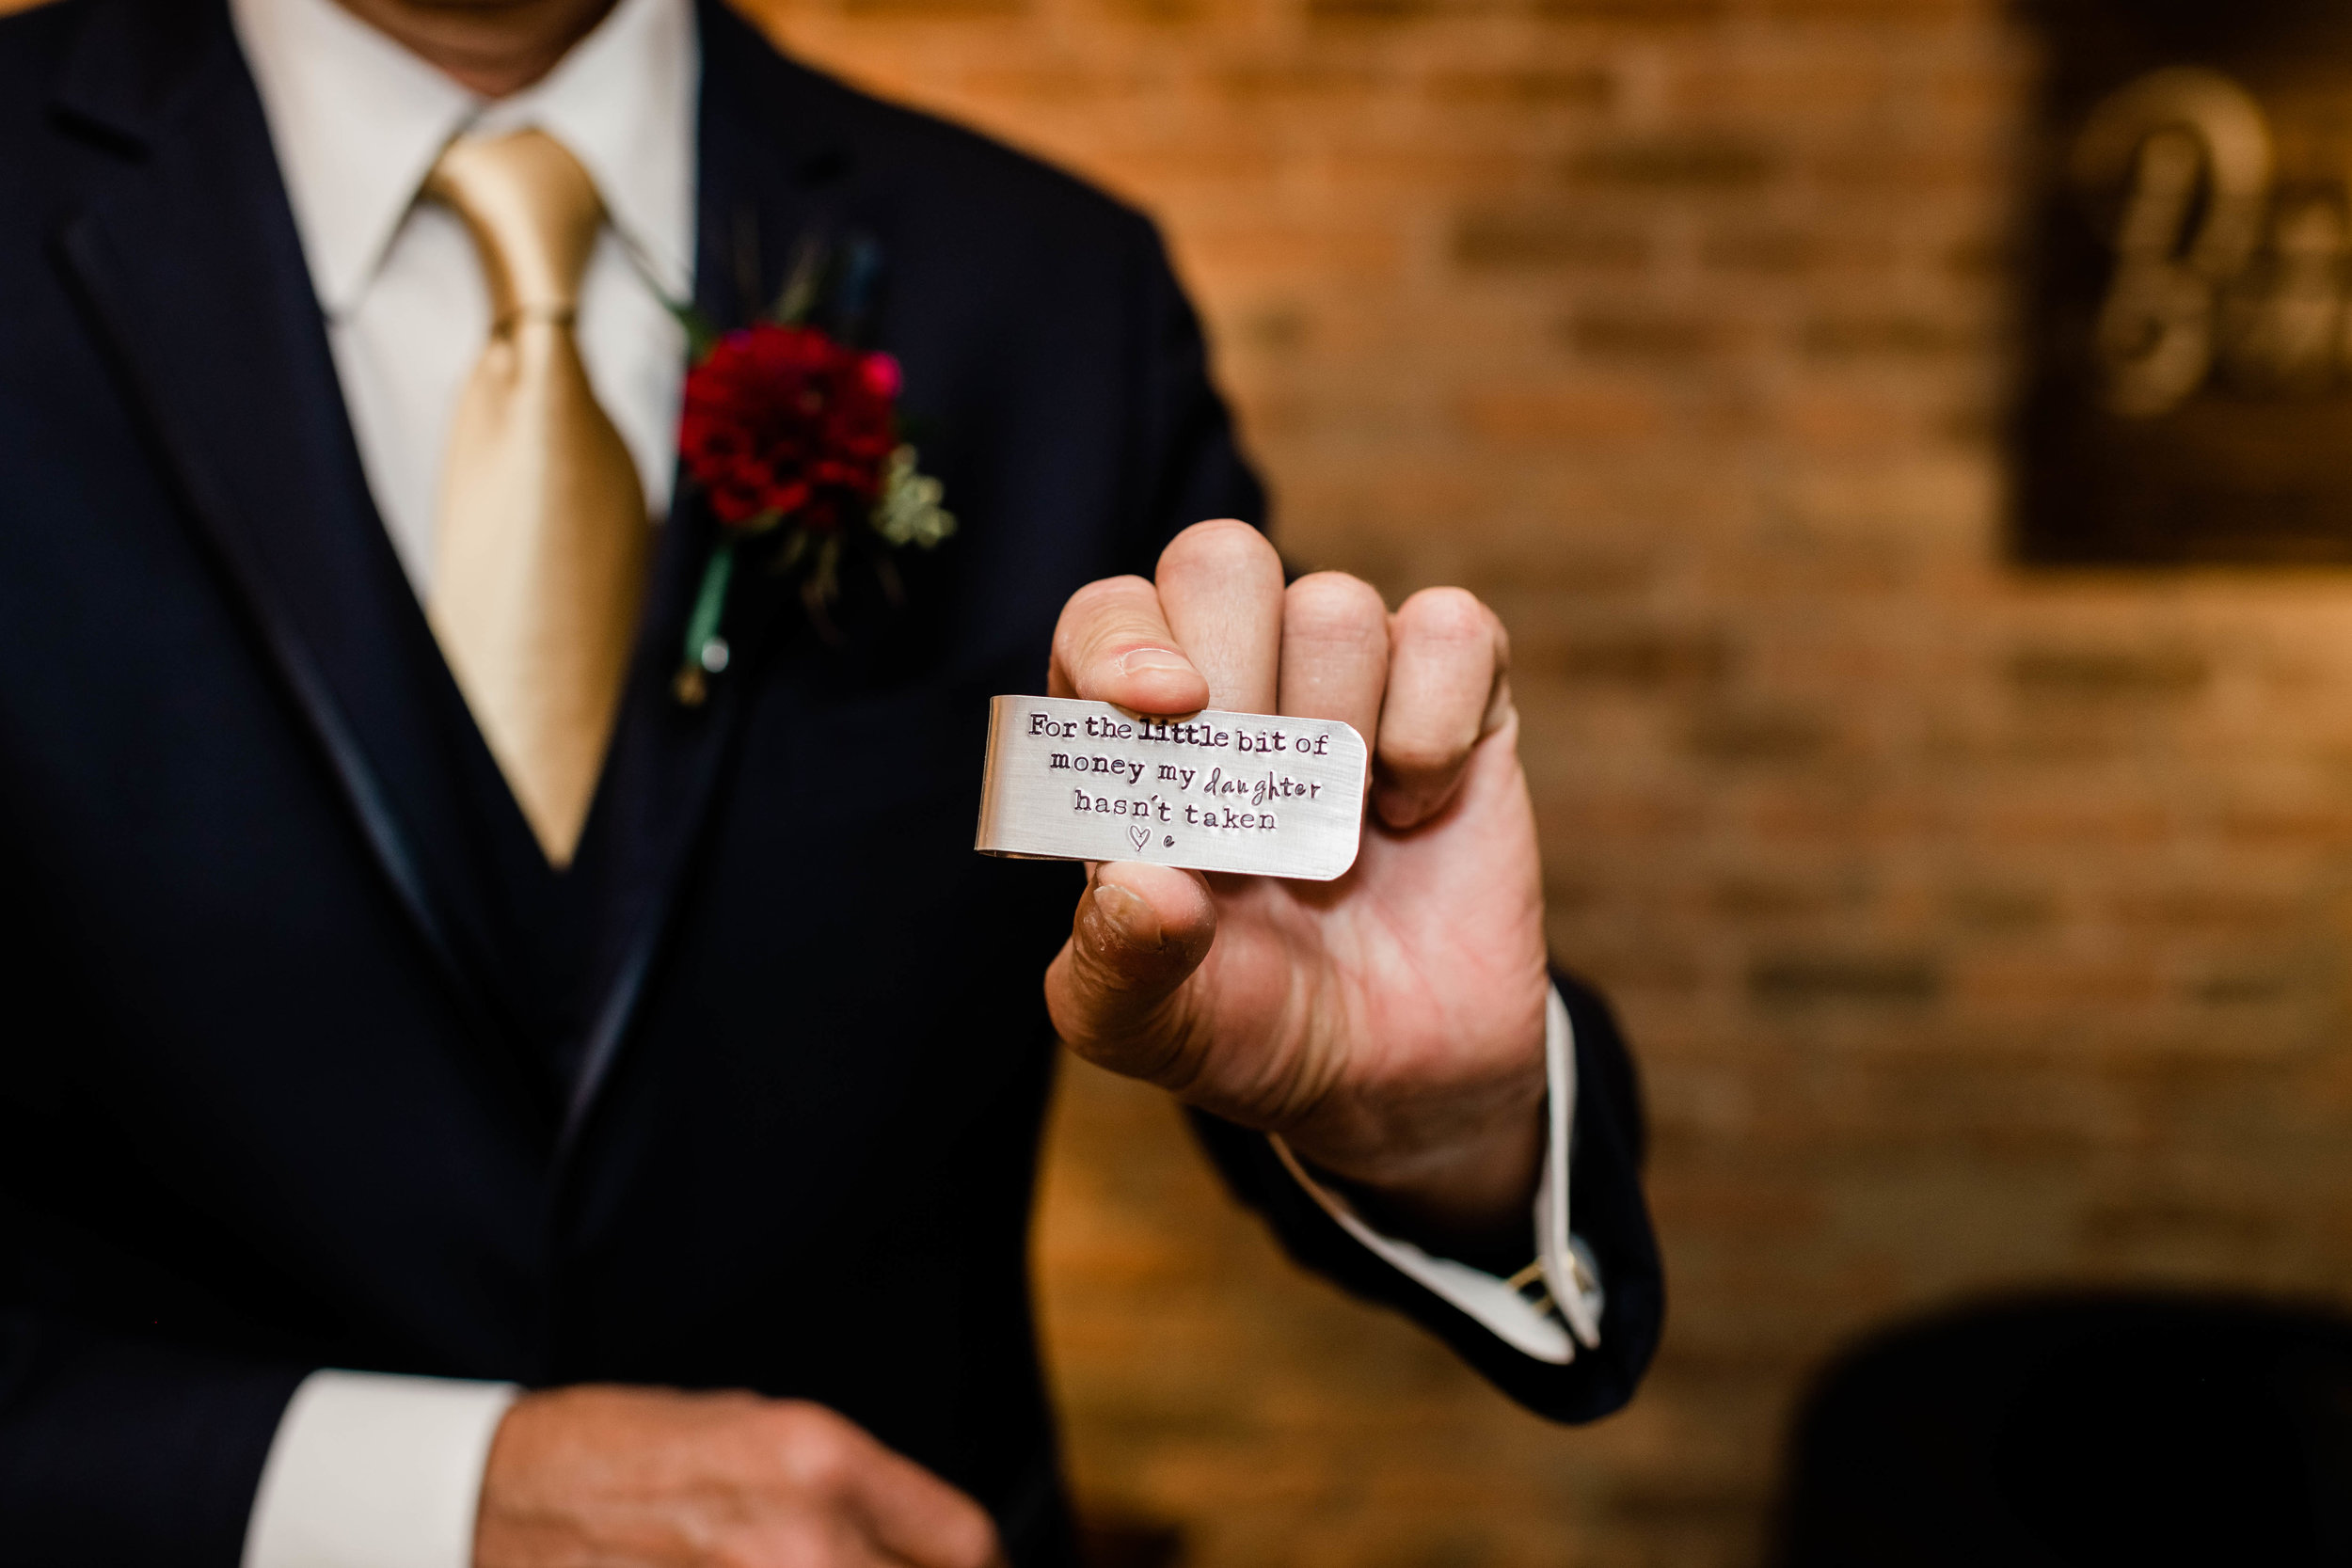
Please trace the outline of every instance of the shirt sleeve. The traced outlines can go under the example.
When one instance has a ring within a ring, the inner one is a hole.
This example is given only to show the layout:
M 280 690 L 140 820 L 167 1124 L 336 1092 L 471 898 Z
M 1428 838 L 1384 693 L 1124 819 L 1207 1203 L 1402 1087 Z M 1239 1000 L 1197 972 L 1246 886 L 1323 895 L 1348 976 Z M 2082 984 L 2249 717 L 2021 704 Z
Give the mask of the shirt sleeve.
M 1592 1253 L 1569 1229 L 1569 1146 L 1577 1091 L 1573 1024 L 1556 987 L 1547 996 L 1545 1048 L 1549 1114 L 1544 1158 L 1533 1215 L 1535 1264 L 1544 1292 L 1533 1300 L 1518 1284 L 1454 1259 L 1435 1256 L 1409 1242 L 1384 1235 L 1366 1224 L 1343 1196 L 1316 1181 L 1278 1135 L 1270 1139 L 1285 1168 L 1349 1235 L 1382 1259 L 1468 1315 L 1523 1354 L 1559 1366 L 1574 1361 L 1578 1346 L 1597 1349 L 1604 1296 Z
M 471 1568 L 477 1509 L 485 1466 L 497 1426 L 520 1391 L 512 1385 L 325 1370 L 312 1373 L 297 1389 L 279 1423 L 255 1496 L 241 1568 Z

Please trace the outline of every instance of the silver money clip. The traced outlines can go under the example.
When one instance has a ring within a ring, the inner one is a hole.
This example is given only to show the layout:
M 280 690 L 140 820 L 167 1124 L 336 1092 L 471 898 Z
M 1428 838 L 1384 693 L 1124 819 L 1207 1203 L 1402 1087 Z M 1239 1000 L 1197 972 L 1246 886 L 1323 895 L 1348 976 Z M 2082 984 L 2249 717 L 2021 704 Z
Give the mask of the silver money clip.
M 1153 862 L 1191 869 L 1327 881 L 1347 872 L 1359 853 L 1369 758 L 1363 736 L 1346 722 L 1208 710 L 1177 720 L 1140 716 L 1093 701 L 1000 695 L 993 700 L 976 848 L 983 853 L 1024 858 Z

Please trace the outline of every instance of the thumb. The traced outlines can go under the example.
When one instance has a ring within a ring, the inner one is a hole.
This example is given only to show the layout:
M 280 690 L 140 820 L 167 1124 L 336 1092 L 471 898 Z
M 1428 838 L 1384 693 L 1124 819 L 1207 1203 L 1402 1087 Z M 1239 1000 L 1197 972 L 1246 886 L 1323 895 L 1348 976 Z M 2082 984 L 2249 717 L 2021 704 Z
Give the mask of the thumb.
M 1072 935 L 1047 971 L 1044 990 L 1052 1020 L 1059 1037 L 1079 1054 L 1114 1071 L 1180 1089 L 1192 1074 L 1198 1053 L 1189 1048 L 1199 1021 L 1187 1004 L 1185 984 L 1212 947 L 1216 928 L 1216 907 L 1204 880 L 1194 873 L 1141 863 L 1108 863 L 1095 866 L 1074 913 Z

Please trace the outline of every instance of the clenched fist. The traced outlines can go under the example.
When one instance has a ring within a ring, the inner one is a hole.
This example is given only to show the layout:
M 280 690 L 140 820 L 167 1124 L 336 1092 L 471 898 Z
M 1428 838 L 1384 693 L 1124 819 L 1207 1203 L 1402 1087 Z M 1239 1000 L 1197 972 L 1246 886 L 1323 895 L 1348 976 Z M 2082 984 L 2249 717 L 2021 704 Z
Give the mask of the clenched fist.
M 476 1528 L 474 1568 L 1000 1568 L 1002 1560 L 992 1521 L 974 1501 L 823 1406 L 739 1393 L 688 1394 L 658 1389 L 585 1386 L 524 1396 L 510 1409 L 498 1430 L 485 1473 Z
M 1372 1193 L 1389 1212 L 1438 1237 L 1523 1234 L 1540 1158 L 1546 964 L 1537 845 L 1507 684 L 1507 639 L 1492 611 L 1462 590 L 1425 590 L 1391 614 L 1369 584 L 1339 573 L 1313 574 L 1287 586 L 1275 548 L 1247 524 L 1215 520 L 1191 527 L 1166 548 L 1152 581 L 1132 577 L 1092 582 L 1065 606 L 1054 641 L 1050 693 L 1104 701 L 1139 714 L 1178 717 L 1205 707 L 1349 721 L 1371 745 L 1375 773 L 1361 852 L 1352 871 L 1329 884 L 1194 872 L 1123 861 L 1093 866 L 1067 942 L 1044 982 L 1057 1030 L 1074 1051 L 1112 1069 L 1161 1085 L 1193 1106 L 1284 1137 L 1300 1156 Z

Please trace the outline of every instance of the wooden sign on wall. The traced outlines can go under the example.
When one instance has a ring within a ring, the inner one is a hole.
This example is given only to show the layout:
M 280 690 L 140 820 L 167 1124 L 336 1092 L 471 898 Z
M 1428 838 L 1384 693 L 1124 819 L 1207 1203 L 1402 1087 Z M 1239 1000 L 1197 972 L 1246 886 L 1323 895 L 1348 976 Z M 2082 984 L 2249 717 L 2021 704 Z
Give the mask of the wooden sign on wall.
M 2032 13 L 2047 46 L 2024 397 L 2020 398 L 2014 545 L 2020 560 L 2038 564 L 2352 563 L 2352 5 L 2318 0 L 2047 0 Z

